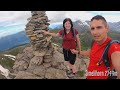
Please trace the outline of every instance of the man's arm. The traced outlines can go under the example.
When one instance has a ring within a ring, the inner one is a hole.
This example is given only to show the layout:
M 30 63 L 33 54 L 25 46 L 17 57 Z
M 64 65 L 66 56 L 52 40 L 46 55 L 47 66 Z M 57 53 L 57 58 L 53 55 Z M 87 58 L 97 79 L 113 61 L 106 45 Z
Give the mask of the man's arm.
M 113 66 L 117 72 L 117 76 L 119 80 L 120 78 L 120 52 L 118 51 L 114 52 L 113 52 L 111 56 L 111 58 Z
M 90 56 L 90 49 L 86 51 L 82 51 L 78 52 L 80 51 L 73 49 L 71 49 L 71 52 L 74 54 L 79 54 L 77 53 L 81 54 L 79 55 Z
M 78 53 L 81 55 L 89 56 L 90 54 L 90 50 L 85 51 L 81 51 L 81 44 L 79 36 L 79 34 L 76 35 L 77 43 L 79 50 L 80 51 L 74 53 Z M 74 52 L 74 50 L 72 51 Z
M 86 51 L 80 51 L 80 55 L 89 56 L 90 56 L 90 49 Z

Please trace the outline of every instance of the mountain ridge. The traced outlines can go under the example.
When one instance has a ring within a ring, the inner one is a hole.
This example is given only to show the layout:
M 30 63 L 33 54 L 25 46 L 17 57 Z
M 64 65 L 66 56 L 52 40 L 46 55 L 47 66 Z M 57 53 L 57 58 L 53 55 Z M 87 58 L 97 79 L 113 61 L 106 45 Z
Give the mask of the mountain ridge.
M 15 34 L 10 35 L 0 38 L 0 47 L 1 45 L 0 50 L 0 51 L 4 51 L 17 46 L 20 45 L 29 43 L 29 39 L 26 35 L 25 31 L 20 31 L 22 32 L 19 32 Z
M 3 51 L 8 50 L 12 48 L 16 47 L 20 45 L 26 44 L 30 42 L 29 39 L 26 34 L 25 31 L 21 31 L 15 34 L 10 35 L 3 37 L 0 38 L 0 44 L 1 48 L 0 46 L 0 51 Z M 91 23 L 88 21 L 82 22 L 81 20 L 77 20 L 73 22 L 74 28 L 76 28 L 80 34 L 88 32 L 90 29 L 89 24 Z M 117 22 L 113 23 L 109 22 L 108 24 L 110 25 L 110 32 L 114 33 L 114 36 L 113 36 L 116 40 L 115 33 L 117 34 L 120 32 L 119 27 L 120 29 L 120 22 Z M 49 27 L 50 32 L 52 30 L 58 30 L 63 28 L 62 25 L 62 23 L 58 23 L 57 22 L 56 27 L 54 23 L 54 28 Z M 118 38 L 118 35 L 117 36 Z

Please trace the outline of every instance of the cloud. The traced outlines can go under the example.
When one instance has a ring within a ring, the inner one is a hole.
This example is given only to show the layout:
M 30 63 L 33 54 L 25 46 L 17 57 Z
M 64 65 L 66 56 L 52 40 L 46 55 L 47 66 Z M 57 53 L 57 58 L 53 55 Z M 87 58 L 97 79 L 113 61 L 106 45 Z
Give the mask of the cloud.
M 106 19 L 108 22 L 119 22 L 120 20 L 120 15 L 103 15 Z
M 31 15 L 30 11 L 0 11 L 0 23 L 4 23 L 1 25 L 0 26 L 2 26 L 3 24 L 4 27 L 9 24 L 13 25 L 11 24 L 14 24 L 12 23 L 19 24 L 20 22 L 26 24 L 27 22 L 27 17 L 28 19 Z
M 25 30 L 25 25 L 26 25 L 28 21 L 27 22 L 27 18 L 31 17 L 31 15 L 30 11 L 0 11 L 0 37 L 2 37 L 12 34 L 14 34 L 21 31 Z
M 86 20 L 90 20 L 93 16 L 97 15 L 101 15 L 105 17 L 107 21 L 112 22 L 118 22 L 120 19 L 120 11 L 47 11 L 46 13 L 48 16 L 49 20 L 51 20 L 51 23 L 56 22 L 61 22 L 67 17 L 71 18 L 73 20 L 79 20 L 77 19 L 85 21 Z
M 94 16 L 98 14 L 103 15 L 107 20 L 108 21 L 119 21 L 120 19 L 120 11 L 46 11 L 46 16 L 47 14 L 49 21 L 50 19 L 50 23 L 59 22 L 63 22 L 64 19 L 68 17 L 72 19 L 73 20 L 79 20 L 77 19 L 81 20 L 85 20 L 83 21 L 88 20 L 89 20 Z M 28 21 L 27 20 L 30 16 L 31 18 L 31 11 L 0 11 L 0 26 L 4 26 L 5 28 L 6 24 L 8 26 L 16 24 L 27 24 Z
M 54 23 L 63 22 L 64 19 L 66 18 L 70 18 L 74 21 L 75 20 L 83 20 L 81 21 L 89 20 L 94 16 L 99 14 L 104 16 L 108 22 L 116 22 L 120 21 L 120 11 L 46 11 L 46 16 L 47 14 L 49 21 L 50 19 L 50 23 Z M 31 18 L 31 11 L 0 11 L 0 37 L 6 35 L 14 33 L 12 32 L 13 30 L 15 34 L 15 32 L 18 32 L 22 30 L 24 30 L 25 26 L 28 22 L 27 20 L 30 16 Z
M 47 11 L 46 14 L 47 15 L 49 20 L 50 20 L 51 23 L 58 22 L 62 22 L 63 20 L 66 16 L 64 15 L 66 15 L 66 11 Z
M 22 31 L 26 30 L 23 28 L 26 28 L 22 25 L 13 25 L 15 26 L 11 26 L 0 28 L 0 38 L 5 36 L 17 33 L 21 31 Z
M 90 20 L 92 16 L 92 14 L 86 11 L 68 11 L 66 15 L 66 17 L 69 17 L 74 20 L 80 20 L 85 21 L 86 20 Z
M 81 20 L 85 21 L 86 20 L 90 20 L 91 17 L 92 19 L 92 14 L 86 11 L 47 11 L 46 13 L 49 19 L 50 21 L 51 19 L 51 23 L 60 22 L 61 22 L 66 18 L 70 18 L 74 21 L 75 20 Z
M 109 22 L 119 22 L 120 20 L 120 11 L 90 11 L 90 12 L 93 16 L 97 15 L 101 15 L 105 17 L 105 19 Z
M 90 12 L 95 14 L 99 14 L 102 15 L 100 14 L 105 15 L 118 15 L 116 14 L 120 15 L 120 11 L 90 11 Z

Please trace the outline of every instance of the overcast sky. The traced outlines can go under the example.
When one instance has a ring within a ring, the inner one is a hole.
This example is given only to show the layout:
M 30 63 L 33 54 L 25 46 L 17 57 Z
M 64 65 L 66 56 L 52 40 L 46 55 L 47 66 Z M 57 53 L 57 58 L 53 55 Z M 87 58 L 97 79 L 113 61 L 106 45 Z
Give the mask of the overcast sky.
M 78 19 L 85 20 L 89 20 L 95 15 L 100 14 L 98 15 L 102 15 L 108 20 L 106 21 L 114 22 L 118 22 L 120 19 L 120 11 L 46 11 L 46 13 L 48 17 L 51 21 L 52 22 L 58 22 L 63 20 L 64 18 L 69 17 L 74 20 L 75 18 L 75 20 Z M 29 11 L 0 11 L 0 22 L 9 21 L 18 23 L 20 22 L 27 23 L 25 22 L 27 18 L 31 16 L 31 12 Z
M 100 14 L 98 15 L 103 15 L 109 23 L 110 22 L 116 22 L 120 21 L 120 11 L 46 11 L 46 15 L 47 15 L 49 20 L 51 20 L 50 24 L 51 23 L 56 22 L 61 22 L 67 17 L 71 18 L 74 22 L 74 20 L 78 20 L 78 19 L 83 21 L 88 20 L 89 20 L 94 16 Z M 31 18 L 31 12 L 29 11 L 0 11 L 0 37 L 3 36 L 10 34 L 17 33 L 17 32 L 25 30 L 25 25 L 26 25 L 28 21 L 27 20 L 30 16 Z
M 48 11 L 45 13 L 49 16 L 48 17 L 51 21 L 52 22 L 56 22 L 63 21 L 64 18 L 69 17 L 73 20 L 75 20 L 79 19 L 85 21 L 85 20 L 89 20 L 94 16 L 99 14 L 100 15 L 104 16 L 108 22 L 116 22 L 120 21 L 120 11 Z

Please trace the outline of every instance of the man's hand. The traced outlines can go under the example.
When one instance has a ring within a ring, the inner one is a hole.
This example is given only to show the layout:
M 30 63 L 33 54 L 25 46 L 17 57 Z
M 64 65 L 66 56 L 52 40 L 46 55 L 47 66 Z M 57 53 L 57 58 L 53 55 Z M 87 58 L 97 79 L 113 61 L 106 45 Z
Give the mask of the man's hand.
M 70 51 L 74 54 L 78 54 L 79 51 L 78 51 L 74 49 L 70 49 Z

